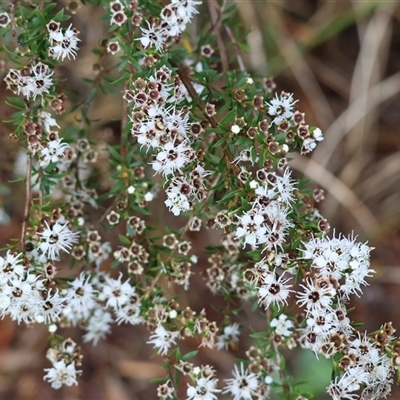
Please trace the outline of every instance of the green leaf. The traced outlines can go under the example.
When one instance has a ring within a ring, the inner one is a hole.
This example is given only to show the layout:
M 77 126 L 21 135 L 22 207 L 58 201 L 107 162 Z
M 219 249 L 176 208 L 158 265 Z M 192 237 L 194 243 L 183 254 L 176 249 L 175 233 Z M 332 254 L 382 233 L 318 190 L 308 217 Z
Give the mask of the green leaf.
M 182 359 L 180 360 L 185 361 L 196 356 L 197 355 L 199 351 L 197 350 L 193 350 L 195 351 L 192 351 L 188 353 L 187 353 L 180 358 Z
M 122 244 L 130 246 L 132 243 L 132 241 L 128 238 L 125 236 L 121 234 L 118 234 L 118 237 L 121 243 L 124 243 Z
M 269 336 L 268 332 L 255 332 L 257 333 L 253 333 L 249 335 L 251 337 L 255 339 L 265 339 L 269 337 Z
M 96 87 L 92 87 L 86 99 L 86 104 L 92 103 L 91 102 L 95 96 L 97 92 L 97 88 Z
M 125 162 L 125 161 L 115 148 L 109 145 L 108 150 L 114 160 L 118 161 L 119 163 L 123 165 Z

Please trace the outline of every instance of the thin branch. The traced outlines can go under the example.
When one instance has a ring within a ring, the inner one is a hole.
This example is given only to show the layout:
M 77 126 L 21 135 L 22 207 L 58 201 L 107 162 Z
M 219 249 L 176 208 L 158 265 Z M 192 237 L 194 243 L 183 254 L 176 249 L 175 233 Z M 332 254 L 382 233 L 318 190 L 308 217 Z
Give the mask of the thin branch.
M 221 19 L 218 13 L 218 5 L 215 0 L 209 0 L 207 2 L 210 15 L 214 33 L 215 33 L 218 47 L 219 49 L 222 66 L 224 71 L 229 71 L 229 65 L 225 47 L 221 34 L 218 29 L 218 26 Z
M 29 154 L 27 159 L 26 172 L 26 189 L 25 202 L 23 220 L 22 224 L 22 228 L 20 242 L 22 252 L 25 252 L 25 240 L 27 228 L 27 224 L 29 219 L 30 204 L 32 199 L 31 184 L 32 162 L 32 156 L 33 155 Z
M 125 128 L 127 123 L 128 113 L 128 103 L 127 101 L 124 97 L 122 100 L 123 104 L 122 108 L 121 125 L 121 154 L 122 158 L 126 158 L 127 149 L 125 145 Z M 124 93 L 129 87 L 129 86 L 128 82 L 124 82 Z

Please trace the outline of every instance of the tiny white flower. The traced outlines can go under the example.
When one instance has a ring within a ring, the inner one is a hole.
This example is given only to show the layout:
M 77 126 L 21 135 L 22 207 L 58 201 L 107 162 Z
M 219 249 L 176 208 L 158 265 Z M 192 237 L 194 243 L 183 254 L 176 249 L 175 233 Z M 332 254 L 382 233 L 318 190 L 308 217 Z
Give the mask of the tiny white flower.
M 218 336 L 217 341 L 215 345 L 217 349 L 224 349 L 226 350 L 230 347 L 228 346 L 238 342 L 240 333 L 239 329 L 239 325 L 238 323 L 234 323 L 231 325 L 229 325 L 225 327 L 222 334 Z
M 78 384 L 76 380 L 76 376 L 77 372 L 81 372 L 76 370 L 74 362 L 66 366 L 64 359 L 54 363 L 52 368 L 47 368 L 43 370 L 48 373 L 42 378 L 50 383 L 51 383 L 52 388 L 57 389 L 61 388 L 62 385 L 70 386 Z
M 263 281 L 258 293 L 259 297 L 259 301 L 264 305 L 266 309 L 271 305 L 269 304 L 275 304 L 279 306 L 284 303 L 287 304 L 287 299 L 289 295 L 292 290 L 288 289 L 293 286 L 286 283 L 292 278 L 283 279 L 285 272 L 277 278 L 275 270 L 273 272 L 267 271 L 263 276 Z
M 196 386 L 192 386 L 188 384 L 187 392 L 187 396 L 188 396 L 187 400 L 216 400 L 217 396 L 214 394 L 222 391 L 216 388 L 217 380 L 210 376 L 206 378 L 201 378 L 196 381 Z
M 232 133 L 236 134 L 240 133 L 240 129 L 241 130 L 239 126 L 234 124 L 233 126 L 232 124 L 231 131 Z
M 257 377 L 255 374 L 250 373 L 244 369 L 242 362 L 240 365 L 240 370 L 235 364 L 233 374 L 234 378 L 225 379 L 226 385 L 225 385 L 223 393 L 229 393 L 233 395 L 233 400 L 251 400 L 257 397 L 257 390 L 259 385 Z
M 154 198 L 154 194 L 151 192 L 147 192 L 144 197 L 144 200 L 148 202 L 151 202 Z
M 254 189 L 258 188 L 259 184 L 256 180 L 251 180 L 249 184 L 250 188 L 253 189 Z
M 75 58 L 77 53 L 78 47 L 78 43 L 80 40 L 77 36 L 75 30 L 71 29 L 72 23 L 64 33 L 60 30 L 53 32 L 51 31 L 49 34 L 49 38 L 52 45 L 49 50 L 50 55 L 57 60 L 61 58 L 61 62 L 66 58 L 70 59 L 70 57 Z
M 60 127 L 57 123 L 55 119 L 51 117 L 51 114 L 47 112 L 43 111 L 39 114 L 39 116 L 40 118 L 44 129 L 46 133 L 50 133 L 51 129 L 51 127 Z
M 44 260 L 48 258 L 51 260 L 58 260 L 60 249 L 68 253 L 71 248 L 73 244 L 78 242 L 79 232 L 73 232 L 68 228 L 67 223 L 62 224 L 61 222 L 57 221 L 51 226 L 45 221 L 46 228 L 42 232 L 37 233 L 41 238 L 41 242 L 38 248 L 42 253 L 41 259 Z
M 176 344 L 176 339 L 180 336 L 179 332 L 174 331 L 170 331 L 165 328 L 160 324 L 155 330 L 154 334 L 150 336 L 150 340 L 146 343 L 153 344 L 155 348 L 158 348 L 158 354 L 165 355 L 167 354 L 169 349 L 171 345 Z
M 320 128 L 315 128 L 312 134 L 315 140 L 320 141 L 324 140 L 323 134 Z
M 269 107 L 268 112 L 270 115 L 275 117 L 272 122 L 278 126 L 282 121 L 286 119 L 290 119 L 293 115 L 293 107 L 297 100 L 293 102 L 293 94 L 282 93 L 280 98 L 277 93 L 275 97 L 271 100 L 270 104 L 266 103 Z
M 128 194 L 134 194 L 136 189 L 135 188 L 134 186 L 129 186 L 127 189 Z
M 267 375 L 264 379 L 264 383 L 268 385 L 271 385 L 273 382 L 273 378 L 271 376 Z
M 104 339 L 105 335 L 111 331 L 111 327 L 110 325 L 113 320 L 111 314 L 107 312 L 101 308 L 97 308 L 89 319 L 87 325 L 84 329 L 85 329 L 86 333 L 83 337 L 84 342 L 88 342 L 92 341 L 95 346 L 99 339 Z
M 45 320 L 43 316 L 42 315 L 38 315 L 35 317 L 35 321 L 40 324 L 43 323 L 44 323 Z
M 291 335 L 291 333 L 290 329 L 294 327 L 294 325 L 292 321 L 287 319 L 289 318 L 284 314 L 280 314 L 278 318 L 275 318 L 271 321 L 270 326 L 274 328 L 276 333 L 284 336 L 287 337 Z
M 148 29 L 140 28 L 142 32 L 143 36 L 134 40 L 140 40 L 141 44 L 145 49 L 149 47 L 154 46 L 159 53 L 163 50 L 166 39 L 165 32 L 163 29 L 159 29 L 158 27 L 147 22 L 148 26 Z

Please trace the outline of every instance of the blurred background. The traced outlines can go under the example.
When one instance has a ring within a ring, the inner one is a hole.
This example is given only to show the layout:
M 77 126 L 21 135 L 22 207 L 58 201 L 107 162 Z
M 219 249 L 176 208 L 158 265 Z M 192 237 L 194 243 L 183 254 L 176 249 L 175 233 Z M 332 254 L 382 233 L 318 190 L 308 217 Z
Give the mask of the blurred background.
M 247 42 L 251 50 L 242 54 L 247 69 L 255 76 L 274 77 L 278 86 L 277 91 L 293 92 L 295 98 L 299 99 L 298 109 L 306 114 L 307 123 L 320 127 L 326 136 L 311 156 L 294 157 L 291 164 L 298 174 L 311 178 L 310 186 L 325 188 L 326 196 L 320 210 L 335 230 L 346 235 L 352 232 L 375 248 L 372 254 L 372 265 L 377 272 L 360 299 L 354 297 L 352 303 L 357 309 L 351 314 L 352 320 L 365 322 L 365 330 L 375 331 L 385 322 L 392 321 L 400 330 L 400 51 L 400 5 L 399 1 L 301 0 L 285 1 L 250 0 L 236 1 L 237 12 L 232 16 L 240 29 L 248 30 Z M 83 346 L 83 375 L 78 386 L 54 391 L 42 380 L 43 369 L 51 365 L 43 358 L 48 347 L 45 328 L 18 326 L 7 318 L 0 321 L 0 400 L 144 400 L 155 399 L 155 384 L 149 384 L 151 379 L 164 376 L 159 356 L 149 360 L 152 349 L 144 343 L 149 336 L 144 327 L 114 327 L 113 335 L 96 346 Z M 7 139 L 12 127 L 0 124 L 0 247 L 4 247 L 9 239 L 20 235 L 24 196 L 23 184 L 8 184 L 13 179 L 18 146 Z M 96 77 L 92 67 L 98 59 L 90 50 L 105 38 L 107 24 L 98 20 L 102 13 L 83 5 L 73 17 L 73 24 L 80 30 L 81 46 L 76 61 L 64 63 L 59 73 L 68 79 L 68 89 L 78 96 L 85 96 L 90 88 L 82 84 L 81 77 Z M 316 361 L 312 353 L 299 352 L 291 366 L 298 380 L 312 380 L 305 388 L 314 391 L 316 399 L 325 399 L 324 390 L 330 379 L 329 361 Z M 231 353 L 204 351 L 200 362 L 212 364 L 228 376 L 235 357 L 242 357 L 250 344 L 241 342 L 237 351 Z M 101 117 L 103 122 L 120 119 L 121 101 L 116 95 L 113 101 L 98 98 L 89 110 L 90 119 Z M 0 114 L 2 120 L 9 117 L 11 110 L 5 106 L 5 86 L 2 81 L 0 88 Z M 198 293 L 198 299 L 210 295 L 200 278 L 191 288 Z M 213 0 L 204 0 L 202 19 L 213 6 Z M 79 341 L 79 332 L 63 330 L 61 334 Z M 110 138 L 120 134 L 110 121 L 107 132 Z M 189 237 L 194 242 L 202 243 L 207 231 Z M 100 127 L 92 126 L 90 134 L 106 136 Z M 395 385 L 390 399 L 400 399 L 400 391 Z M 249 309 L 245 307 L 250 323 L 258 325 Z M 163 221 L 171 216 L 166 212 L 158 217 Z M 2 78 L 9 65 L 2 64 Z M 193 343 L 185 342 L 188 350 L 193 349 Z

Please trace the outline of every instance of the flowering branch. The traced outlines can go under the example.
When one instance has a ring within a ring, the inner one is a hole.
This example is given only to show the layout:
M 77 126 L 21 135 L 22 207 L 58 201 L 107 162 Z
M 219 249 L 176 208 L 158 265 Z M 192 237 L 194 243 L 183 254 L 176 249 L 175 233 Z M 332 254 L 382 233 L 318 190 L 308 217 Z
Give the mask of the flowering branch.
M 164 361 L 166 375 L 156 389 L 159 399 L 175 399 L 186 390 L 186 400 L 214 400 L 225 393 L 237 400 L 280 398 L 303 400 L 308 396 L 285 369 L 284 351 L 300 347 L 332 360 L 332 381 L 326 389 L 332 399 L 377 399 L 388 395 L 398 367 L 399 342 L 394 336 L 395 330 L 389 322 L 372 334 L 359 332 L 348 317 L 351 296 L 360 295 L 375 271 L 370 266 L 370 247 L 353 236 L 329 235 L 330 226 L 317 207 L 325 199 L 322 189 L 311 190 L 293 176 L 288 159 L 291 153 L 310 154 L 324 138 L 320 128 L 308 125 L 293 94 L 276 91 L 275 81 L 250 76 L 239 53 L 230 61 L 226 39 L 238 49 L 243 47 L 239 37 L 235 37 L 229 8 L 208 0 L 209 19 L 199 12 L 201 0 L 179 0 L 142 2 L 115 0 L 101 6 L 109 25 L 100 46 L 96 47 L 98 75 L 90 83 L 86 99 L 70 104 L 60 86 L 61 65 L 78 57 L 83 43 L 65 11 L 54 12 L 54 4 L 40 2 L 35 8 L 18 0 L 13 5 L 16 18 L 0 8 L 0 34 L 8 54 L 14 55 L 4 81 L 11 96 L 6 103 L 16 110 L 10 121 L 26 161 L 26 192 L 19 254 L 10 247 L 0 258 L 0 314 L 21 323 L 46 325 L 51 338 L 44 378 L 54 389 L 77 384 L 84 365 L 80 348 L 71 338 L 63 339 L 64 327 L 83 329 L 82 342 L 96 343 L 118 333 L 117 324 L 144 325 L 149 333 L 146 341 Z M 112 118 L 102 116 L 99 125 L 88 117 L 88 108 L 101 90 L 110 102 L 122 96 L 121 139 L 116 147 L 97 131 Z M 221 379 L 222 372 L 203 362 L 203 347 L 234 354 L 242 361 L 232 366 L 232 378 Z M 265 326 L 242 340 L 243 326 L 252 324 L 246 311 L 253 304 L 252 313 Z M 67 278 L 57 276 L 63 259 L 69 258 L 76 266 Z M 187 27 L 196 17 L 199 31 L 195 38 L 187 38 Z M 14 48 L 11 40 L 14 22 L 21 48 Z M 190 241 L 200 237 L 208 244 L 202 249 Z M 181 341 L 186 338 L 191 351 L 182 355 Z M 83 119 L 61 118 L 79 110 Z M 40 202 L 32 204 L 32 190 L 40 192 Z M 164 209 L 171 213 L 171 219 L 158 220 Z M 99 7 L 97 0 L 86 0 L 83 6 Z M 84 127 L 94 127 L 91 142 Z

